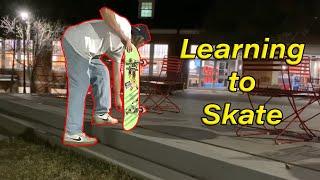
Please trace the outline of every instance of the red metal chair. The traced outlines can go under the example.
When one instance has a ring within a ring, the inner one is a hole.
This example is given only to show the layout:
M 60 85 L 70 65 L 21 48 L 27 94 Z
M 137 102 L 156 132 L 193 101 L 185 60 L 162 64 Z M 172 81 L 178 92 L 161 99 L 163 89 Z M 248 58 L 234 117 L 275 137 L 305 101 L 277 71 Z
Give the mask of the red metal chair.
M 311 77 L 310 66 L 311 62 L 310 57 L 305 56 L 299 65 L 295 66 L 287 66 L 285 70 L 282 73 L 282 80 L 285 89 L 289 91 L 288 100 L 294 112 L 288 116 L 284 119 L 282 124 L 287 123 L 283 128 L 278 128 L 278 126 L 274 127 L 277 131 L 277 135 L 275 141 L 277 144 L 311 140 L 317 136 L 312 129 L 308 126 L 307 122 L 312 119 L 318 116 L 320 113 L 318 112 L 310 117 L 306 118 L 302 118 L 302 113 L 311 105 L 317 102 L 319 103 L 319 90 L 314 87 L 314 83 Z M 299 123 L 299 127 L 304 132 L 296 132 L 288 129 L 294 122 Z M 288 78 L 287 82 L 283 79 L 284 72 L 289 77 L 295 77 L 299 83 L 297 87 L 294 86 L 295 82 L 292 82 L 291 78 Z M 307 100 L 305 104 L 298 106 L 297 103 L 297 98 L 303 98 Z M 293 136 L 299 140 L 293 140 L 290 138 L 283 138 L 282 136 L 287 135 L 289 131 L 290 134 L 296 134 Z
M 289 66 L 283 61 L 274 62 L 266 60 L 261 60 L 257 62 L 244 61 L 243 71 L 245 75 L 247 72 L 263 74 L 276 72 L 280 74 L 280 82 L 281 86 L 275 87 L 271 85 L 265 85 L 259 81 L 264 79 L 257 79 L 257 87 L 251 92 L 247 93 L 251 107 L 255 107 L 252 97 L 256 95 L 268 97 L 263 104 L 265 105 L 269 104 L 272 99 L 279 97 L 286 97 L 293 111 L 283 119 L 281 123 L 275 127 L 265 126 L 260 127 L 254 126 L 257 131 L 251 131 L 243 132 L 243 126 L 237 128 L 235 133 L 239 136 L 246 136 L 264 134 L 269 134 L 276 135 L 274 139 L 276 144 L 288 143 L 311 140 L 316 137 L 315 130 L 311 129 L 308 126 L 307 122 L 316 117 L 320 114 L 319 112 L 316 112 L 308 118 L 303 118 L 302 113 L 311 105 L 317 102 L 319 103 L 319 89 L 315 88 L 311 78 L 310 67 L 310 57 L 305 56 L 300 64 L 296 66 Z M 304 104 L 298 105 L 297 101 L 302 98 L 306 100 Z M 292 126 L 298 122 L 298 129 Z M 294 78 L 296 82 L 293 81 Z
M 145 81 L 143 82 L 147 88 L 147 96 L 144 100 L 143 103 L 148 110 L 154 111 L 158 113 L 162 113 L 162 111 L 169 111 L 179 113 L 180 109 L 178 105 L 170 98 L 172 93 L 177 85 L 181 84 L 181 78 L 182 62 L 179 58 L 171 57 L 164 57 L 162 66 L 160 70 L 159 76 L 155 80 Z M 148 106 L 147 102 L 151 102 L 152 104 Z

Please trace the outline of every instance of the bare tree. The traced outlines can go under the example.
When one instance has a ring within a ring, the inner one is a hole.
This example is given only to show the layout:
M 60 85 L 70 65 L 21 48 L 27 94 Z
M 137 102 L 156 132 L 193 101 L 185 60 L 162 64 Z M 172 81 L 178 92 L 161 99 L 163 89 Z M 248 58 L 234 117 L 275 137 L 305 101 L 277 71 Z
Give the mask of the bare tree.
M 39 54 L 42 50 L 43 51 L 51 50 L 51 47 L 52 41 L 57 39 L 60 37 L 63 30 L 63 27 L 61 23 L 60 22 L 56 22 L 52 23 L 44 19 L 39 19 L 35 21 L 34 20 L 32 29 L 33 31 L 33 39 L 35 42 L 35 50 L 34 48 L 35 55 Z
M 30 84 L 32 93 L 36 93 L 36 82 L 43 82 L 44 81 L 49 82 L 50 80 L 49 75 L 50 77 L 51 68 L 52 46 L 52 42 L 60 37 L 63 30 L 63 26 L 61 22 L 51 22 L 43 18 L 37 18 L 33 20 L 31 26 L 28 26 L 29 36 L 32 41 L 32 47 L 33 61 L 29 65 L 31 71 L 30 74 Z M 24 39 L 24 31 L 25 29 L 23 23 L 17 18 L 12 18 L 7 16 L 0 19 L 0 27 L 4 33 L 8 37 L 12 37 L 20 39 Z M 41 74 L 42 79 L 37 76 Z M 49 91 L 48 86 L 45 91 Z M 29 41 L 27 46 L 29 49 Z
M 23 29 L 21 23 L 20 24 L 17 18 L 12 18 L 8 16 L 6 16 L 0 19 L 0 28 L 4 30 L 5 35 L 9 36 L 10 37 L 23 38 Z
M 52 41 L 56 40 L 60 37 L 63 30 L 63 25 L 59 22 L 50 22 L 45 19 L 38 19 L 33 22 L 32 29 L 32 35 L 34 43 L 33 52 L 34 56 L 34 60 L 32 65 L 33 69 L 31 76 L 31 90 L 34 92 L 36 88 L 34 82 L 38 81 L 47 82 L 51 81 L 50 77 L 50 73 L 52 68 L 52 63 L 51 59 L 52 55 Z M 48 93 L 49 89 L 48 84 L 44 84 L 44 91 Z M 37 80 L 39 74 L 44 78 Z
M 7 38 L 11 38 L 15 39 L 20 38 L 20 39 L 23 38 L 23 30 L 21 24 L 19 23 L 17 18 L 11 18 L 8 16 L 6 16 L 0 19 L 0 29 L 2 29 Z M 11 75 L 11 81 L 10 92 L 13 92 L 14 78 L 15 71 L 14 70 L 15 62 L 16 46 L 16 42 L 14 39 L 13 43 L 13 47 L 11 47 L 13 52 L 12 60 Z M 5 68 L 5 56 L 3 53 L 2 60 L 2 67 L 0 68 Z M 3 51 L 5 51 L 5 48 L 3 48 Z

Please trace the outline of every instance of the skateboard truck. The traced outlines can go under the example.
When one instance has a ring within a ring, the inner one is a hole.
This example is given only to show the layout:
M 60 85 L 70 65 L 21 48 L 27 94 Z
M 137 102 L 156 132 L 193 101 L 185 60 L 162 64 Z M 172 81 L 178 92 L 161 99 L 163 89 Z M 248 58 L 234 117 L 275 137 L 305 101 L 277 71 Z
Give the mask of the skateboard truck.
M 135 67 L 139 64 L 144 67 L 145 66 L 149 64 L 147 60 L 148 59 L 140 59 L 140 61 L 135 61 L 135 60 L 131 58 L 130 61 L 131 62 L 126 62 L 127 65 L 132 65 L 130 66 Z
M 145 107 L 144 106 L 140 106 L 139 109 L 140 114 L 141 113 L 145 113 L 147 111 Z
M 127 108 L 126 114 L 139 112 L 140 113 L 145 113 L 146 112 L 146 108 L 143 106 L 138 107 L 140 108 L 135 108 L 135 104 L 133 102 L 131 106 L 128 110 Z
M 125 83 L 125 88 L 128 89 L 130 88 L 132 91 L 134 87 L 132 82 L 130 81 L 129 81 Z M 136 86 L 136 88 L 137 88 L 137 87 Z

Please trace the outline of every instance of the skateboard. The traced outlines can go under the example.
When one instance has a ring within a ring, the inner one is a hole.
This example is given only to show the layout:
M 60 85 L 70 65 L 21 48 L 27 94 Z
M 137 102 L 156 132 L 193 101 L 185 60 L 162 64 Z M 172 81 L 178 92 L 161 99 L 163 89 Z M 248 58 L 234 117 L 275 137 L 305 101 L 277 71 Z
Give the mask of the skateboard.
M 140 66 L 143 61 L 140 61 L 140 56 L 138 51 L 136 47 L 132 45 L 132 50 L 130 53 L 126 51 L 125 52 L 125 56 L 123 64 L 123 129 L 126 130 L 130 130 L 134 128 L 137 124 L 139 120 L 141 113 L 145 112 L 145 108 L 143 108 L 140 104 Z

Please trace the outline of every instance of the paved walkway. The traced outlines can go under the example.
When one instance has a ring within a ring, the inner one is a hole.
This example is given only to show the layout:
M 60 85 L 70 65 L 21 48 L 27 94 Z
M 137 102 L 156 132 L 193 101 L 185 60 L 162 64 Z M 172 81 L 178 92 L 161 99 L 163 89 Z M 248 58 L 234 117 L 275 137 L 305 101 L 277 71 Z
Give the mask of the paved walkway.
M 281 161 L 309 167 L 320 171 L 320 143 L 314 142 L 301 142 L 297 143 L 276 145 L 273 140 L 274 136 L 267 136 L 237 137 L 235 134 L 235 126 L 223 126 L 219 125 L 215 126 L 206 126 L 202 124 L 200 118 L 203 116 L 202 109 L 207 103 L 215 103 L 221 106 L 226 102 L 231 102 L 234 109 L 239 109 L 250 108 L 250 105 L 246 96 L 239 93 L 232 93 L 224 91 L 204 90 L 205 91 L 193 90 L 185 91 L 187 92 L 177 94 L 175 99 L 182 109 L 182 113 L 165 113 L 160 115 L 156 114 L 148 114 L 144 116 L 140 125 L 140 126 L 157 131 L 162 132 L 213 145 L 227 148 Z M 285 116 L 293 112 L 286 98 L 274 98 L 266 108 L 278 108 L 282 110 Z M 320 106 L 316 104 L 309 107 L 302 115 L 304 117 L 310 117 L 310 115 L 320 111 Z M 309 126 L 320 131 L 320 115 L 309 122 Z M 265 101 L 266 97 L 254 97 L 253 101 L 254 101 L 256 105 L 261 104 Z M 301 107 L 305 102 L 302 98 L 297 102 Z M 294 126 L 289 130 L 295 130 L 300 129 L 296 126 Z
M 155 142 L 164 143 L 168 144 L 173 143 L 172 145 L 209 158 L 217 158 L 213 153 L 213 148 L 218 148 L 222 156 L 229 151 L 250 155 L 248 157 L 240 155 L 232 158 L 228 156 L 229 163 L 234 164 L 240 163 L 244 165 L 247 163 L 252 168 L 256 167 L 255 171 L 263 171 L 278 172 L 280 177 L 288 177 L 288 179 L 318 179 L 320 171 L 320 143 L 314 142 L 305 142 L 290 144 L 275 145 L 272 136 L 235 137 L 234 126 L 205 126 L 201 123 L 202 109 L 205 104 L 214 103 L 221 105 L 227 102 L 233 103 L 233 108 L 238 108 L 242 109 L 250 106 L 246 97 L 239 93 L 234 94 L 224 91 L 209 91 L 188 90 L 174 94 L 174 99 L 181 107 L 182 113 L 173 113 L 167 112 L 162 114 L 148 113 L 142 117 L 138 127 L 131 132 L 126 132 L 131 136 L 142 138 L 146 137 Z M 8 115 L 15 113 L 23 113 L 24 117 L 33 117 L 28 120 L 32 121 L 37 118 L 44 124 L 61 130 L 63 128 L 65 109 L 65 99 L 60 99 L 49 97 L 16 94 L 0 96 L 0 112 L 4 112 Z M 288 104 L 286 98 L 278 98 L 270 103 L 269 108 L 278 108 L 287 114 L 292 112 L 291 108 Z M 284 170 L 266 165 L 262 167 L 260 158 L 273 162 L 283 164 L 282 168 L 286 169 L 291 166 L 295 166 L 294 170 L 287 172 Z M 111 139 L 118 139 L 112 134 L 105 134 L 103 137 L 109 140 L 106 144 L 112 146 L 121 146 L 121 141 L 111 142 Z M 304 116 L 308 116 L 312 113 L 319 110 L 319 105 L 313 105 L 305 112 Z M 320 129 L 320 116 L 309 122 L 316 129 Z M 263 102 L 264 97 L 258 97 L 253 100 L 258 104 Z M 87 109 L 87 121 L 90 121 L 91 109 Z M 36 109 L 39 114 L 35 114 L 30 109 Z M 304 100 L 299 100 L 298 104 L 303 104 Z M 113 128 L 117 129 L 120 130 L 120 125 Z M 114 116 L 120 116 L 115 111 Z M 148 149 L 148 152 L 140 152 L 145 154 L 150 153 Z M 180 147 L 179 141 L 184 145 Z M 204 176 L 205 179 L 212 175 Z M 166 161 L 160 163 L 169 162 L 168 158 Z M 257 162 L 252 157 L 256 157 Z M 106 131 L 98 129 L 97 131 Z

